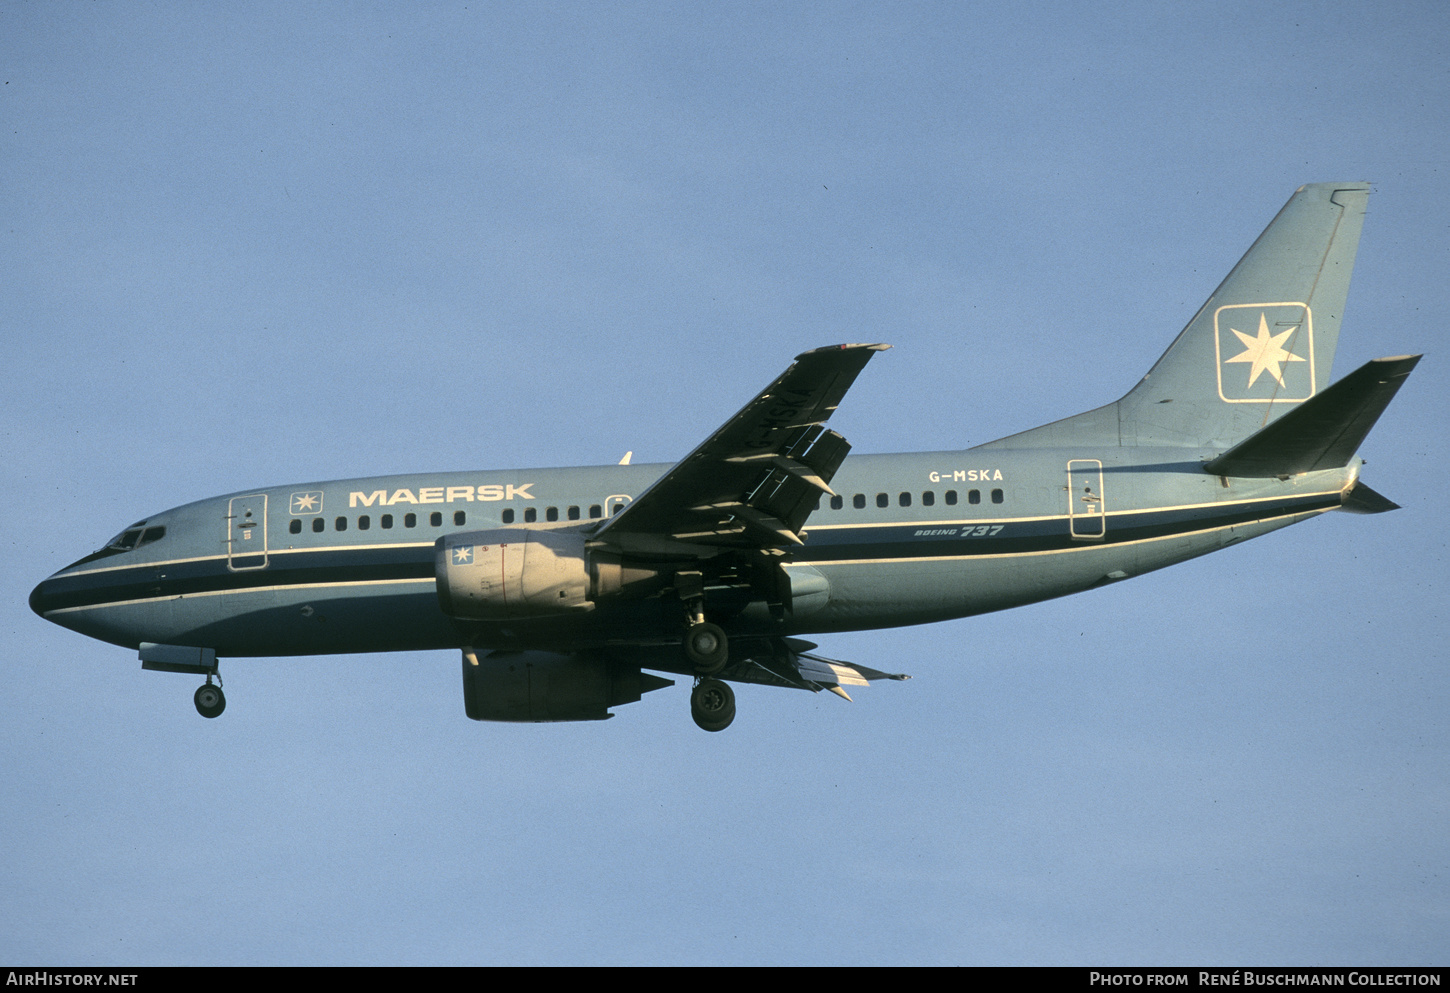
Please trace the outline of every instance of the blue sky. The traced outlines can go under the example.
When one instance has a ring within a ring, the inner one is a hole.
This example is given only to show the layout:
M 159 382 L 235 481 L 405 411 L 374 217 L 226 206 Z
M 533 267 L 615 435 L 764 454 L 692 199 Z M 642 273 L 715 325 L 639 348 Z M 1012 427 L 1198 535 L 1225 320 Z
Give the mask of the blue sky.
M 5 713 L 0 729 L 0 960 L 51 963 L 787 963 L 1445 963 L 1450 917 L 1450 754 L 1446 538 L 1437 520 L 1450 412 L 1440 343 L 1447 300 L 1450 16 L 1443 4 L 458 4 L 0 4 L 3 406 Z M 1334 514 L 1204 559 L 1078 597 L 954 623 L 828 638 L 828 653 L 915 677 L 839 698 L 742 686 L 736 724 L 715 736 L 692 726 L 683 683 L 592 724 L 508 726 L 465 720 L 454 653 L 226 662 L 227 715 L 200 720 L 188 677 L 141 671 L 134 655 L 43 623 L 25 605 L 34 583 L 150 512 L 232 490 L 375 473 L 678 459 L 806 348 L 842 341 L 887 341 L 832 422 L 862 452 L 964 448 L 1118 398 L 1142 375 L 1300 183 L 1374 180 L 1335 374 L 1382 354 L 1427 354 L 1364 448 L 1366 482 L 1405 507 L 1377 518 Z

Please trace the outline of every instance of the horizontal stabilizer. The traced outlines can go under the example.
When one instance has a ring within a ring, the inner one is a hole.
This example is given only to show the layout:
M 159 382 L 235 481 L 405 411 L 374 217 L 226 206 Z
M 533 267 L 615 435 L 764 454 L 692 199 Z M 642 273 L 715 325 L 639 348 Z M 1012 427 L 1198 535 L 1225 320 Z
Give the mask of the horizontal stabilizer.
M 1375 514 L 1400 509 L 1400 506 L 1361 482 L 1357 482 L 1345 498 L 1340 510 L 1361 514 Z
M 1377 359 L 1370 362 L 1271 423 L 1203 467 L 1215 475 L 1239 477 L 1274 477 L 1345 467 L 1348 463 L 1421 356 L 1417 355 Z

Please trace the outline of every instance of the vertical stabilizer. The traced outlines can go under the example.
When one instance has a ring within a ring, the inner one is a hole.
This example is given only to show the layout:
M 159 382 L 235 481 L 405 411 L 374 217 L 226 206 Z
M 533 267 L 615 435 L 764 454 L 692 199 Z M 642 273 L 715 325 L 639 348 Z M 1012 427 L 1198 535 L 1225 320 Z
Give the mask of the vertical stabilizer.
M 1144 379 L 1118 405 L 1125 443 L 1139 443 L 1226 447 L 1242 440 L 1327 387 L 1370 187 L 1364 183 L 1309 184 L 1298 190 Z
M 1297 191 L 1140 383 L 1116 403 L 990 444 L 1008 447 L 1060 446 L 1085 443 L 1230 448 L 1329 386 L 1339 330 L 1369 192 L 1368 183 L 1307 184 Z

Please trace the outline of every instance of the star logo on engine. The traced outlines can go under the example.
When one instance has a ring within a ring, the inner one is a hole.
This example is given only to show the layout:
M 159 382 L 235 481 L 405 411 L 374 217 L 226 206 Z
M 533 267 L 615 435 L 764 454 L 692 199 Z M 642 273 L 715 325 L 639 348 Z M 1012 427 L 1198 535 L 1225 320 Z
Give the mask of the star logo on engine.
M 453 557 L 452 562 L 453 565 L 464 565 L 471 564 L 473 560 L 473 549 L 470 545 L 453 548 L 452 553 Z

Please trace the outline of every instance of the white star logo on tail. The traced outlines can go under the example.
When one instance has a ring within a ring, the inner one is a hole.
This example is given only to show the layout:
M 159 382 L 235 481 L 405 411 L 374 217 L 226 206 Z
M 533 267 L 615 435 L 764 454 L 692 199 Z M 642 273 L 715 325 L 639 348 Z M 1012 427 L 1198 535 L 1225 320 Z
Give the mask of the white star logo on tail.
M 1299 330 L 1298 324 L 1277 335 L 1270 335 L 1265 314 L 1261 312 L 1257 337 L 1252 337 L 1233 328 L 1229 328 L 1245 347 L 1245 351 L 1224 361 L 1228 363 L 1252 363 L 1247 386 L 1252 387 L 1262 373 L 1267 371 L 1276 379 L 1280 386 L 1284 385 L 1281 362 L 1305 362 L 1304 358 L 1284 348 L 1283 343 Z

